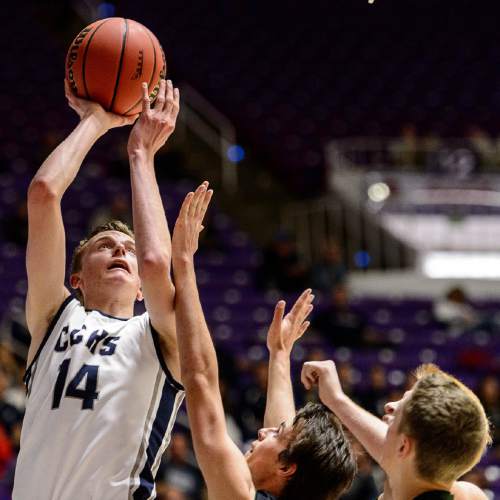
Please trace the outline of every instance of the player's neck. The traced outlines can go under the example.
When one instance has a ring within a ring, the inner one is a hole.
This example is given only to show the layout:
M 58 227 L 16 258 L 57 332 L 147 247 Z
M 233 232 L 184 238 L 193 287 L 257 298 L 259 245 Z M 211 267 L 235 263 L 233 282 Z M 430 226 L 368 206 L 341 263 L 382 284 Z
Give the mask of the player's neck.
M 254 484 L 257 491 L 263 491 L 273 496 L 278 497 L 284 489 L 286 483 L 283 479 L 273 475 L 273 476 L 268 477 L 263 481 L 258 484 Z
M 426 492 L 440 490 L 450 491 L 451 487 L 450 484 L 426 481 L 415 477 L 414 472 L 406 470 L 394 475 L 394 480 L 390 480 L 393 498 L 400 500 L 411 500 Z
M 96 310 L 106 315 L 122 319 L 131 318 L 134 314 L 134 303 L 129 300 L 121 300 L 115 297 L 106 298 L 102 297 L 85 298 L 85 309 L 90 310 Z

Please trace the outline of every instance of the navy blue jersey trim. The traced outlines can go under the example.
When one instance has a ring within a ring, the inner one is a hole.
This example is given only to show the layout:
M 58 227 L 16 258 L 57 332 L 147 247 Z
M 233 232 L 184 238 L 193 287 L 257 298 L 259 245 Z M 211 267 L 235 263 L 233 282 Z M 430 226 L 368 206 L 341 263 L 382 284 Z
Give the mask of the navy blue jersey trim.
M 127 321 L 133 318 L 122 318 L 113 316 L 96 309 L 85 309 L 86 312 L 96 312 L 103 316 L 113 319 L 123 321 Z
M 150 435 L 146 452 L 146 461 L 142 470 L 139 475 L 139 486 L 133 494 L 133 500 L 145 500 L 151 497 L 155 484 L 155 478 L 153 474 L 152 468 L 167 432 L 170 419 L 174 410 L 176 398 L 176 391 L 166 382 L 163 387 L 161 397 Z
M 174 379 L 172 375 L 165 362 L 161 349 L 160 343 L 159 334 L 152 324 L 150 319 L 149 323 L 152 335 L 154 345 L 157 356 L 160 364 L 166 376 L 168 383 L 178 390 L 184 391 L 184 387 L 178 382 Z
M 73 300 L 77 300 L 70 294 L 62 303 L 50 323 L 43 339 L 35 355 L 28 368 L 27 368 L 23 377 L 23 381 L 26 385 L 29 379 L 33 365 L 37 360 L 40 355 L 54 328 L 59 319 L 67 305 Z

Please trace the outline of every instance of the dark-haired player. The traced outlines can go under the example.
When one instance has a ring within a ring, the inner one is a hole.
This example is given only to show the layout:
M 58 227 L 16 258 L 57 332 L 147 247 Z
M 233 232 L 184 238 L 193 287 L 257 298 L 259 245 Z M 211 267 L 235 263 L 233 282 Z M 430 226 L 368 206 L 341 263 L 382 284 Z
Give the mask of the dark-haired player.
M 75 252 L 70 283 L 79 298 L 73 298 L 65 285 L 65 233 L 61 211 L 61 198 L 76 176 L 86 155 L 98 138 L 112 128 L 133 123 L 137 117 L 127 118 L 107 113 L 100 105 L 76 98 L 66 87 L 67 100 L 80 117 L 79 125 L 46 159 L 31 182 L 28 193 L 29 233 L 27 252 L 28 289 L 26 312 L 31 339 L 26 376 L 28 396 L 15 479 L 13 498 L 17 500 L 134 499 L 155 498 L 154 478 L 163 451 L 168 444 L 175 417 L 184 395 L 180 385 L 173 302 L 174 288 L 170 277 L 171 243 L 166 219 L 155 176 L 154 155 L 173 132 L 179 108 L 179 91 L 163 80 L 154 109 L 150 107 L 147 86 L 143 86 L 143 111 L 131 131 L 128 143 L 135 236 L 123 223 L 115 222 L 100 227 L 78 246 Z M 134 317 L 134 302 L 145 299 L 147 313 Z
M 337 419 L 321 404 L 309 404 L 296 413 L 287 393 L 285 408 L 276 405 L 266 410 L 266 421 L 273 424 L 258 431 L 258 437 L 245 457 L 228 436 L 218 381 L 218 369 L 215 351 L 204 317 L 198 294 L 193 258 L 198 246 L 198 237 L 212 193 L 205 184 L 186 197 L 175 226 L 172 242 L 172 261 L 176 284 L 175 317 L 181 367 L 181 378 L 186 390 L 187 408 L 196 456 L 207 485 L 209 497 L 219 500 L 252 500 L 256 498 L 301 499 L 335 499 L 351 483 L 356 467 L 351 448 Z M 310 311 L 311 295 L 309 289 L 300 298 L 287 316 L 283 319 L 284 303 L 279 303 L 270 331 L 271 353 L 281 351 L 279 336 L 287 337 L 287 345 L 301 335 L 307 327 L 304 319 Z M 280 372 L 284 365 L 274 365 L 277 370 L 275 384 L 271 384 L 268 395 L 272 398 L 279 398 L 279 394 L 288 391 L 290 373 Z M 281 376 L 286 379 L 283 389 Z M 287 356 L 287 346 L 282 353 Z

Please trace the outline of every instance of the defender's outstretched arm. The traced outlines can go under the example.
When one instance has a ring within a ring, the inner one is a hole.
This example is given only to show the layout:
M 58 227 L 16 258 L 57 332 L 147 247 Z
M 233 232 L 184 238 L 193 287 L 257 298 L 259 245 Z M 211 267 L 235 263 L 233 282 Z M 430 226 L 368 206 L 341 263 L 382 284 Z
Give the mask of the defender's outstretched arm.
M 188 194 L 183 204 L 174 229 L 172 244 L 173 267 L 176 286 L 175 315 L 181 367 L 181 379 L 186 391 L 187 409 L 196 456 L 207 485 L 209 497 L 219 500 L 252 500 L 255 494 L 249 469 L 242 454 L 227 434 L 224 411 L 218 381 L 218 368 L 215 350 L 204 316 L 197 289 L 193 257 L 198 247 L 198 237 L 202 227 L 202 221 L 212 195 L 212 191 L 207 191 L 208 183 L 204 183 L 193 193 Z
M 278 427 L 282 422 L 292 420 L 295 415 L 295 405 L 290 370 L 290 358 L 294 343 L 304 334 L 310 324 L 306 319 L 313 309 L 312 301 L 314 297 L 309 289 L 303 292 L 288 314 L 284 316 L 286 303 L 280 300 L 275 308 L 273 320 L 268 331 L 267 342 L 269 353 L 268 383 L 266 405 L 264 420 L 264 427 Z

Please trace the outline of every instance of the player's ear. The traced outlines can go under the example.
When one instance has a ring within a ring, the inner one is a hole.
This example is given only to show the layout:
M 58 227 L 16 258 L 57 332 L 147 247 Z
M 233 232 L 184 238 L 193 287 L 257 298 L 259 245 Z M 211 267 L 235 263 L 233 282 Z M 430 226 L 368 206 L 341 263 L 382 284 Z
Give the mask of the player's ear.
M 70 275 L 70 277 L 69 282 L 72 289 L 79 289 L 81 284 L 81 279 L 78 273 L 74 273 Z
M 295 463 L 289 464 L 284 464 L 282 463 L 279 468 L 278 473 L 282 478 L 288 479 L 292 477 L 295 473 L 297 469 L 297 465 Z
M 413 440 L 408 436 L 404 434 L 400 434 L 400 440 L 398 450 L 398 456 L 401 458 L 408 458 L 409 455 L 413 452 L 414 444 Z
M 136 300 L 140 302 L 143 301 L 143 296 L 142 287 L 139 287 L 138 292 L 137 290 Z

